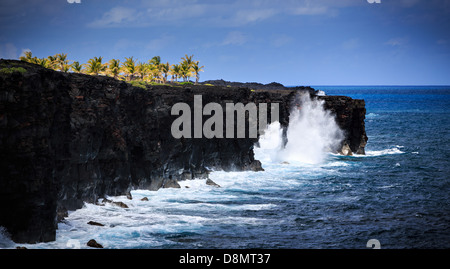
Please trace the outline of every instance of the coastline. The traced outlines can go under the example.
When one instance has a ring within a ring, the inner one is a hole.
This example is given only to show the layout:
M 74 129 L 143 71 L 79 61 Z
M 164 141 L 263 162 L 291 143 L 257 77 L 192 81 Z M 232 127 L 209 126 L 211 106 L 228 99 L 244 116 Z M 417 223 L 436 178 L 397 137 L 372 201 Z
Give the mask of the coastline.
M 175 103 L 184 102 L 192 105 L 194 94 L 201 94 L 205 103 L 214 102 L 223 104 L 227 102 L 280 103 L 280 125 L 288 127 L 291 103 L 298 92 L 306 92 L 315 98 L 315 90 L 309 87 L 286 88 L 280 84 L 269 84 L 270 89 L 253 89 L 244 84 L 240 86 L 216 86 L 194 85 L 175 86 L 163 85 L 149 85 L 144 89 L 110 77 L 58 72 L 23 62 L 1 60 L 2 65 L 20 66 L 27 71 L 2 74 L 2 96 L 0 105 L 2 142 L 1 151 L 1 226 L 5 226 L 15 242 L 46 242 L 54 240 L 57 223 L 62 220 L 68 211 L 81 208 L 84 202 L 94 202 L 105 196 L 125 195 L 133 189 L 140 188 L 152 190 L 168 187 L 176 187 L 179 180 L 208 177 L 209 170 L 236 171 L 257 171 L 263 168 L 260 162 L 254 158 L 253 146 L 259 139 L 174 139 L 170 134 L 170 125 L 174 119 L 169 110 Z M 365 109 L 364 101 L 342 96 L 318 96 L 324 103 L 326 108 L 336 115 L 336 120 L 347 136 L 343 142 L 351 152 L 363 154 L 367 138 L 364 127 Z

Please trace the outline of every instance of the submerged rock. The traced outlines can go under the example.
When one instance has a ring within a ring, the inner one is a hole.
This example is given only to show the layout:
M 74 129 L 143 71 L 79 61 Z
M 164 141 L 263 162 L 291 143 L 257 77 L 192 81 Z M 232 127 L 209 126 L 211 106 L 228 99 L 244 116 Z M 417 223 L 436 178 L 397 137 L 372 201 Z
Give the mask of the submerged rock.
M 265 170 L 262 168 L 262 163 L 258 160 L 254 160 L 254 161 L 249 164 L 249 165 L 245 167 L 245 170 L 256 171 L 254 172 L 263 171 Z
M 171 178 L 167 180 L 166 181 L 163 186 L 163 188 L 181 188 L 181 187 L 176 179 L 173 179 Z
M 92 239 L 87 242 L 87 246 L 94 248 L 103 248 L 103 246 L 95 241 L 96 240 Z
M 95 226 L 106 226 L 102 224 L 94 221 L 89 221 L 87 224 Z
M 206 185 L 217 187 L 221 187 L 221 186 L 210 179 L 208 178 L 206 181 Z
M 347 143 L 344 143 L 344 144 L 339 152 L 341 154 L 347 156 L 351 156 L 353 155 L 352 151 L 350 147 Z
M 102 201 L 103 204 L 108 203 L 112 203 L 113 201 L 106 198 L 103 198 Z
M 112 202 L 113 204 L 118 206 L 122 208 L 129 208 L 128 205 L 124 204 L 126 203 L 120 202 Z
M 114 204 L 114 205 L 124 208 L 128 208 L 128 207 L 125 203 L 118 201 L 120 202 L 118 202 L 105 198 L 102 200 L 103 206 L 106 203 Z M 100 205 L 102 205 L 101 203 Z

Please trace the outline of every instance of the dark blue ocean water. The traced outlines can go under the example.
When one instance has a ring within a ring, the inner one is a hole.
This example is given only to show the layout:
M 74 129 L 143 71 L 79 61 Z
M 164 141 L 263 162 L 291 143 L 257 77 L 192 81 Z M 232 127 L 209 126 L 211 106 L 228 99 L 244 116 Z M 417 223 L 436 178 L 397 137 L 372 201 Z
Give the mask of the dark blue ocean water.
M 132 190 L 133 200 L 128 200 L 124 197 L 111 197 L 129 205 L 129 209 L 88 204 L 82 209 L 72 212 L 64 223 L 59 223 L 56 242 L 26 246 L 30 248 L 49 248 L 86 247 L 84 243 L 93 238 L 107 248 L 336 248 L 349 248 L 364 249 L 369 238 L 378 240 L 383 248 L 448 248 L 450 244 L 450 87 L 380 87 L 360 86 L 340 87 L 316 86 L 330 95 L 343 95 L 366 100 L 366 130 L 369 140 L 366 148 L 367 156 L 341 156 L 329 154 L 319 163 L 305 163 L 292 161 L 282 162 L 272 159 L 274 154 L 270 151 L 256 150 L 256 156 L 263 161 L 264 172 L 213 172 L 210 177 L 222 187 L 207 186 L 203 180 L 180 181 L 181 189 L 162 189 L 156 192 L 141 190 Z M 306 158 L 313 154 L 302 147 L 318 141 L 296 144 L 296 152 Z M 104 227 L 86 225 L 89 220 L 104 223 Z M 301 132 L 316 128 L 303 125 L 297 131 L 300 138 Z M 320 117 L 320 114 L 311 113 L 311 117 Z M 150 201 L 140 201 L 145 196 Z
M 346 161 L 357 163 L 355 171 L 346 170 L 343 176 L 332 178 L 338 182 L 348 181 L 356 187 L 353 191 L 361 196 L 350 210 L 340 209 L 338 215 L 344 216 L 348 214 L 353 217 L 361 215 L 362 219 L 354 223 L 343 219 L 340 224 L 353 232 L 348 234 L 338 246 L 355 248 L 358 234 L 379 239 L 382 245 L 387 248 L 448 248 L 450 244 L 450 146 L 450 87 L 434 86 L 399 87 L 395 86 L 361 87 L 353 86 L 351 87 L 314 87 L 324 91 L 329 95 L 345 95 L 357 99 L 364 99 L 366 103 L 366 129 L 369 139 L 366 151 L 377 151 L 397 147 L 403 154 L 392 154 L 363 158 L 341 158 Z

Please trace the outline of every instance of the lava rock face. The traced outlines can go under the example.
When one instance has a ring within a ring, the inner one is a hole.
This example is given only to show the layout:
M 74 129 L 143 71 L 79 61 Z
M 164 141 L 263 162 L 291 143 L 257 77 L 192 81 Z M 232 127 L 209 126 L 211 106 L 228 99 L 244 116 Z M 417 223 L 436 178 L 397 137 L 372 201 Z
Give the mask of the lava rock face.
M 341 152 L 345 155 L 350 155 L 354 153 L 359 154 L 365 154 L 365 148 L 368 138 L 365 131 L 365 121 L 364 123 L 366 112 L 365 105 L 365 101 L 360 99 L 354 99 L 344 96 L 319 96 L 318 98 L 325 101 L 324 104 L 324 108 L 331 111 L 336 117 L 336 122 L 345 133 L 345 137 L 341 147 L 342 148 Z M 344 152 L 346 148 L 352 151 Z
M 252 89 L 248 87 L 236 87 L 201 85 L 182 86 L 174 85 L 149 86 L 143 89 L 109 77 L 57 72 L 32 64 L 10 60 L 0 60 L 0 224 L 5 227 L 15 242 L 22 243 L 45 242 L 55 240 L 57 224 L 69 211 L 81 208 L 84 202 L 94 203 L 106 195 L 126 195 L 132 188 L 155 190 L 166 187 L 179 187 L 176 181 L 197 178 L 207 178 L 210 170 L 239 171 L 249 170 L 258 171 L 263 170 L 259 161 L 254 159 L 253 148 L 258 138 L 223 139 L 211 138 L 175 139 L 171 133 L 171 124 L 178 116 L 171 116 L 171 107 L 178 102 L 187 103 L 193 109 L 194 95 L 202 95 L 203 105 L 212 102 L 221 104 L 230 103 L 280 103 L 279 117 L 281 125 L 285 127 L 289 124 L 290 101 L 300 92 L 314 95 L 314 90 L 308 87 L 284 88 L 272 83 L 268 87 L 277 87 L 277 89 Z M 345 142 L 353 152 L 363 154 L 367 139 L 364 128 L 365 109 L 363 100 L 356 100 L 346 97 L 324 96 L 325 107 L 333 111 L 341 128 L 346 132 Z M 23 67 L 27 72 L 1 72 L 9 67 Z

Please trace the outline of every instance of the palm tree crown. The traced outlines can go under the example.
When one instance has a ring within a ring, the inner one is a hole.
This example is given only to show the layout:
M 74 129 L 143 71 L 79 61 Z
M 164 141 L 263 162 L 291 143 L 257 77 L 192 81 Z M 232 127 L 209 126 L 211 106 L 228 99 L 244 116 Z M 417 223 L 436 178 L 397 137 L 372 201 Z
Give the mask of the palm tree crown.
M 67 72 L 69 70 L 70 66 L 68 65 L 69 61 L 67 59 L 67 54 L 64 54 L 60 53 L 62 54 L 57 54 L 53 57 L 55 57 L 54 63 L 58 70 L 59 68 L 59 71 Z
M 128 80 L 131 80 L 132 78 L 135 74 L 136 70 L 136 60 L 131 57 L 129 58 L 125 57 L 125 60 L 122 65 L 123 70 L 126 75 Z
M 90 59 L 89 59 L 87 64 L 86 67 L 86 71 L 88 74 L 92 74 L 97 75 L 102 72 L 106 69 L 106 66 L 102 64 L 102 57 L 95 57 Z
M 115 78 L 117 78 L 120 72 L 120 60 L 116 59 L 111 59 L 109 62 L 108 69 L 108 73 L 112 75 Z
M 78 61 L 74 61 L 71 66 L 72 70 L 77 73 L 81 73 L 82 71 L 83 65 L 81 65 Z
M 192 69 L 196 78 L 196 83 L 194 84 L 198 84 L 199 78 L 200 77 L 199 72 L 203 71 L 204 66 L 199 66 L 199 61 L 195 61 L 193 64 L 193 65 Z

